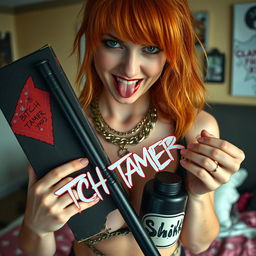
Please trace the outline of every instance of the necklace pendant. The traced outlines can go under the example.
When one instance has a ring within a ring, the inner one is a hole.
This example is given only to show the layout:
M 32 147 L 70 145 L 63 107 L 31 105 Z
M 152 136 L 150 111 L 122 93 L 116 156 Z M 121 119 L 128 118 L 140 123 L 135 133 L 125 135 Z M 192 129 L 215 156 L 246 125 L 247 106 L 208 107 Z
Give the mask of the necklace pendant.
M 141 121 L 137 123 L 135 127 L 128 131 L 124 132 L 117 131 L 111 128 L 105 121 L 100 112 L 98 100 L 95 99 L 91 102 L 90 107 L 92 116 L 95 128 L 104 138 L 107 141 L 119 147 L 117 154 L 120 157 L 122 157 L 129 153 L 129 151 L 126 147 L 126 145 L 137 145 L 148 137 L 155 124 L 157 121 L 157 109 L 152 106 L 149 107 L 148 111 Z
M 130 152 L 129 151 L 128 149 L 124 147 L 120 147 L 118 151 L 119 152 L 117 152 L 119 157 L 122 157 Z

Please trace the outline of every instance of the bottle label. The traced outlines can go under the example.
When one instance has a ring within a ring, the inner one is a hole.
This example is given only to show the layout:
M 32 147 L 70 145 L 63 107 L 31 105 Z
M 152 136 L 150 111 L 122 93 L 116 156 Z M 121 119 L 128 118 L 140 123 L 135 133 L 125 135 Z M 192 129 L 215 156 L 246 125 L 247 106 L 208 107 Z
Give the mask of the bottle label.
M 179 237 L 182 227 L 184 217 L 185 213 L 183 212 L 178 214 L 172 215 L 165 215 L 153 213 L 149 213 L 143 216 L 142 222 L 149 235 L 157 248 L 167 248 L 171 246 L 176 243 Z

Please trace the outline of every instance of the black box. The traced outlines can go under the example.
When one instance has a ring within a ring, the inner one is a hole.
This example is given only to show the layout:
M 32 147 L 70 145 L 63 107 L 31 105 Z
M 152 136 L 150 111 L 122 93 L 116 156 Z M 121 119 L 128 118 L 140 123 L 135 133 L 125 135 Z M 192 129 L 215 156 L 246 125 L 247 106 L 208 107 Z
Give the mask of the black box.
M 74 92 L 51 47 L 46 46 L 0 69 L 0 107 L 5 117 L 27 157 L 39 178 L 43 177 L 47 172 L 60 165 L 71 160 L 83 157 L 87 157 L 79 141 L 72 128 L 49 89 L 44 79 L 36 68 L 36 64 L 43 60 L 47 61 L 59 82 L 70 104 L 81 122 L 85 122 L 85 116 Z M 99 233 L 105 230 L 106 215 L 117 208 L 110 197 L 101 189 L 104 200 L 102 200 L 94 206 L 72 217 L 68 222 L 68 224 L 73 232 L 76 240 L 80 241 Z M 97 181 L 98 177 L 95 172 L 95 166 L 91 162 L 89 166 L 76 173 L 75 177 L 80 173 L 90 172 L 93 178 Z M 95 191 L 91 189 L 87 189 L 84 193 L 87 197 L 91 196 Z

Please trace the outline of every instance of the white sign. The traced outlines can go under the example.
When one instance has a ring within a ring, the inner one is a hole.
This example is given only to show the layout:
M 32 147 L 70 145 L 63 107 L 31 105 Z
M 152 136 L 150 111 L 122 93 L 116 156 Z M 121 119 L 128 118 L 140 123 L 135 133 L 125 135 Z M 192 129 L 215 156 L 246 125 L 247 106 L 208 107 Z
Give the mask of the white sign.
M 182 227 L 184 216 L 184 212 L 181 213 L 172 215 L 163 215 L 161 214 L 149 213 L 143 216 L 142 222 L 149 235 L 157 248 L 167 248 L 175 244 L 179 238 Z

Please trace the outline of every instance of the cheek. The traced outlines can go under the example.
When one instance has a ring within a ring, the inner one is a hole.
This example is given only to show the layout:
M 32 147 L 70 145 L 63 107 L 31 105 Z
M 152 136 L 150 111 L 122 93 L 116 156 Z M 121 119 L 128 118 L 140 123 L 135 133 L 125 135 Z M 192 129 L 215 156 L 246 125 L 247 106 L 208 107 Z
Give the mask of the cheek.
M 96 54 L 94 59 L 95 63 L 96 66 L 98 70 L 105 71 L 110 70 L 115 67 L 115 66 L 117 62 L 115 58 L 111 55 L 110 54 L 105 52 L 101 50 Z
M 145 71 L 147 75 L 148 76 L 153 78 L 158 77 L 159 77 L 163 70 L 165 63 L 165 59 L 159 59 L 149 62 L 145 69 Z

